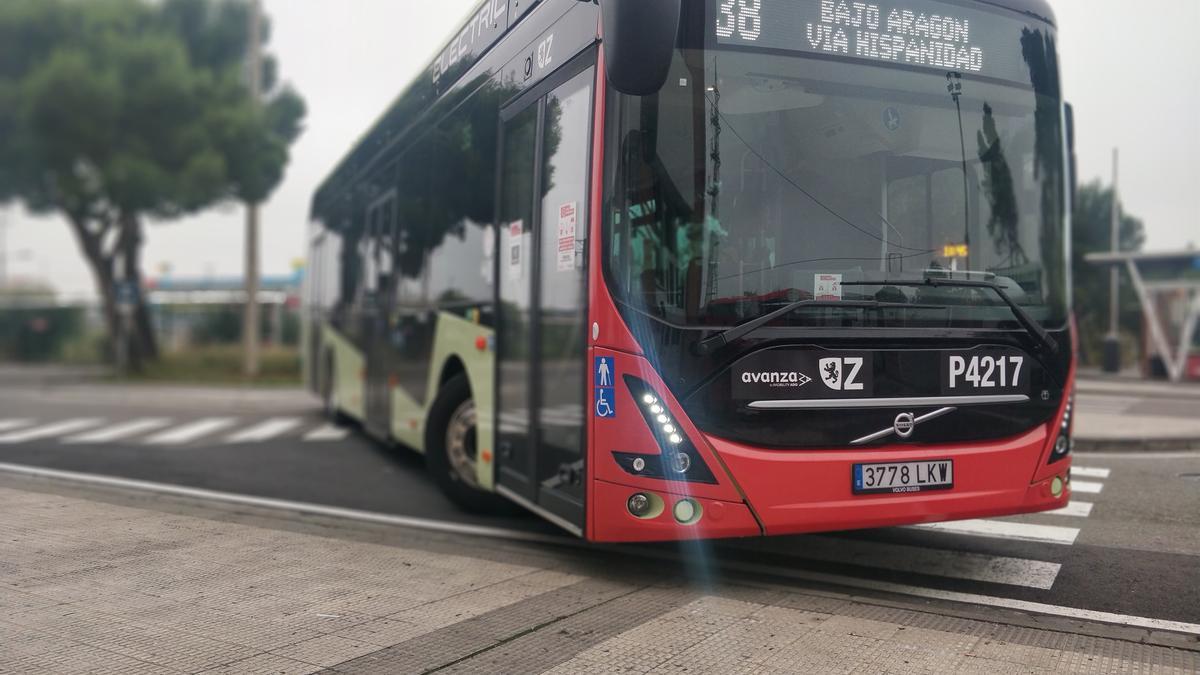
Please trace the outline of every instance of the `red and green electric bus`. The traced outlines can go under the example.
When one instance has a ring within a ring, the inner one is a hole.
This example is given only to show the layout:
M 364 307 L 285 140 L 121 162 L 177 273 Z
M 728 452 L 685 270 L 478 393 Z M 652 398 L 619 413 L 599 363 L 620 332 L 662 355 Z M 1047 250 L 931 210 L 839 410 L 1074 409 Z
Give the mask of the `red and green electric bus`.
M 1074 352 L 1068 259 L 1072 163 L 1070 111 L 1061 96 L 1054 18 L 1046 0 L 484 0 L 421 77 L 407 88 L 322 184 L 313 200 L 307 292 L 307 378 L 330 414 L 358 422 L 371 436 L 424 453 L 433 479 L 463 507 L 485 510 L 513 501 L 589 540 L 613 542 L 788 534 L 1006 515 L 1060 508 L 1068 501 Z

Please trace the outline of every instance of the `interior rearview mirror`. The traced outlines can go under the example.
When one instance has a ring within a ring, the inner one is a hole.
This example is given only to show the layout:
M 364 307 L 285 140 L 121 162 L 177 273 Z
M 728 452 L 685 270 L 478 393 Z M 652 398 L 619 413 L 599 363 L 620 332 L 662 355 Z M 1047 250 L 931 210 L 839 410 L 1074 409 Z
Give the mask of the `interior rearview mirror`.
M 669 72 L 679 27 L 682 0 L 599 0 L 602 16 L 603 46 L 609 83 L 618 91 L 628 95 L 645 96 L 657 93 L 664 85 Z

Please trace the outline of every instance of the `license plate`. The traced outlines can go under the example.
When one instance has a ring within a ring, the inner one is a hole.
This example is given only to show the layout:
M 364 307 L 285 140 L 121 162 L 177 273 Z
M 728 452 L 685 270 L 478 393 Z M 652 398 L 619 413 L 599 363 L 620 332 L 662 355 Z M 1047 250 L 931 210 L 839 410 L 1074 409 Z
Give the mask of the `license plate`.
M 866 494 L 889 493 L 899 494 L 951 489 L 954 483 L 953 466 L 952 460 L 896 463 L 856 464 L 853 467 L 853 490 L 855 494 Z

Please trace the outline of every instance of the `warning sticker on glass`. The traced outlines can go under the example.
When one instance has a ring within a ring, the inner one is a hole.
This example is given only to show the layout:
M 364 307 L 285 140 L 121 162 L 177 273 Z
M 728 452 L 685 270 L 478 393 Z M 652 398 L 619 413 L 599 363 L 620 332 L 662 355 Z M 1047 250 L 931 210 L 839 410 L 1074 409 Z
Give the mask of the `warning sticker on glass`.
M 557 268 L 558 272 L 569 271 L 575 269 L 575 242 L 578 217 L 577 202 L 570 202 L 559 207 L 557 246 Z
M 524 226 L 523 221 L 518 220 L 508 224 L 507 259 L 508 276 L 512 280 L 518 280 L 522 278 L 523 262 L 523 252 Z
M 841 274 L 816 274 L 814 281 L 814 299 L 818 301 L 841 301 L 843 297 L 842 285 L 843 277 Z

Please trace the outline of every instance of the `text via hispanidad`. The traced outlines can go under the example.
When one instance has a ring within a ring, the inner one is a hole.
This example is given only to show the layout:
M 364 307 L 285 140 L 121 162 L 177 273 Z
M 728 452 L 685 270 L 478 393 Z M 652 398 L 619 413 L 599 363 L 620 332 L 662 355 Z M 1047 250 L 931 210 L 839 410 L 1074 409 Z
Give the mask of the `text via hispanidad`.
M 806 34 L 809 45 L 815 50 L 880 60 L 951 69 L 967 72 L 983 71 L 985 54 L 981 48 L 971 44 L 971 21 L 948 15 L 917 12 L 899 7 L 887 7 L 874 3 L 821 0 L 819 20 L 807 23 Z

